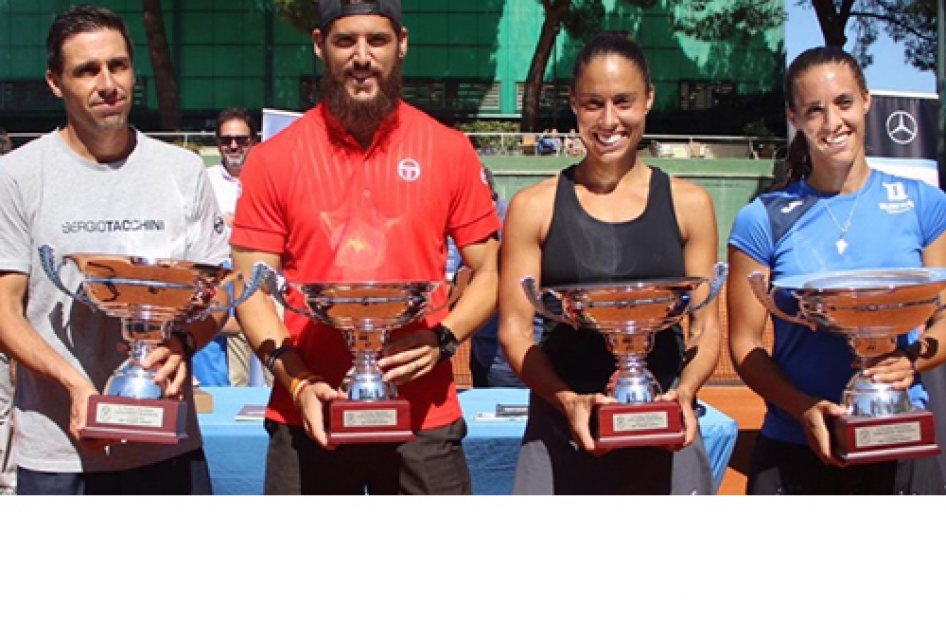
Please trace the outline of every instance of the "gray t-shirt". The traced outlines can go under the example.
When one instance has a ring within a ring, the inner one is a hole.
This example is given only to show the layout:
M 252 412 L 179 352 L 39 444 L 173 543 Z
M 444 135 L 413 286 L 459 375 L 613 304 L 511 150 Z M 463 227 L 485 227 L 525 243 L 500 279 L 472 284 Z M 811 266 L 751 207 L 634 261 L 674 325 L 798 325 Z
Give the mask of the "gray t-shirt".
M 126 357 L 116 347 L 122 339 L 119 321 L 70 298 L 55 287 L 41 268 L 37 249 L 45 243 L 54 247 L 58 258 L 67 253 L 102 253 L 178 259 L 220 265 L 230 254 L 223 223 L 200 157 L 190 151 L 137 134 L 137 146 L 124 161 L 98 165 L 79 156 L 66 145 L 59 132 L 52 132 L 0 159 L 0 269 L 29 275 L 26 317 L 39 334 L 102 391 L 111 374 Z M 111 447 L 110 453 L 79 451 L 68 433 L 70 401 L 67 391 L 19 366 L 15 396 L 17 425 L 16 464 L 32 470 L 51 472 L 90 472 L 127 469 L 161 461 L 202 446 L 191 390 L 186 390 L 188 439 L 176 445 L 133 443 Z M 74 291 L 80 287 L 81 275 L 72 263 L 62 266 L 61 277 L 66 287 Z

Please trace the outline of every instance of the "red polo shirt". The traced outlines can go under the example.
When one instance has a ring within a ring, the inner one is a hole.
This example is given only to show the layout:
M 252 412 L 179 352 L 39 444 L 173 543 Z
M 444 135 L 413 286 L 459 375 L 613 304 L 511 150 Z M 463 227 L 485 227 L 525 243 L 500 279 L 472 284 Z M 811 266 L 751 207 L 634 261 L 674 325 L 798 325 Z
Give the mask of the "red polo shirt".
M 238 201 L 230 244 L 281 255 L 283 272 L 290 283 L 345 281 L 428 281 L 444 279 L 447 254 L 445 235 L 451 235 L 459 248 L 487 237 L 501 227 L 479 159 L 466 137 L 403 102 L 384 124 L 366 152 L 320 104 L 275 136 L 252 149 L 241 174 L 242 193 Z M 341 332 L 286 309 L 285 323 L 308 368 L 338 387 L 353 361 Z M 462 415 L 449 362 L 444 362 L 423 378 L 399 387 L 400 396 L 410 401 L 414 430 L 448 425 Z M 287 391 L 277 386 L 273 390 L 266 417 L 280 422 L 302 424 Z M 393 332 L 436 325 L 447 313 L 442 308 L 419 322 Z M 289 303 L 305 311 L 299 291 L 291 291 Z M 435 294 L 433 306 L 442 305 L 448 290 L 444 285 Z

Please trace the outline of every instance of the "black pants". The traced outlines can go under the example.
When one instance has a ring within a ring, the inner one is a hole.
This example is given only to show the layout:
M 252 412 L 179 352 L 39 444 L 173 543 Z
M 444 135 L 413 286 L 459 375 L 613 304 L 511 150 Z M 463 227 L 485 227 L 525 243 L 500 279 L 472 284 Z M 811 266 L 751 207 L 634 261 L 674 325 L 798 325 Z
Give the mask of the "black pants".
M 759 435 L 753 454 L 748 479 L 747 494 L 761 495 L 784 494 L 813 495 L 838 495 L 847 494 L 870 495 L 911 494 L 936 495 L 944 493 L 943 479 L 937 457 L 852 465 L 842 468 L 822 463 L 808 446 L 782 442 Z
M 17 495 L 209 495 L 213 493 L 208 465 L 202 448 L 173 458 L 137 468 L 119 471 L 87 473 L 64 473 L 35 471 L 19 467 L 17 471 Z
M 470 473 L 461 443 L 467 432 L 466 422 L 461 418 L 447 426 L 418 432 L 415 442 L 342 445 L 331 451 L 322 448 L 306 434 L 304 429 L 267 420 L 265 427 L 270 436 L 265 477 L 265 494 L 293 494 L 341 495 L 346 494 L 419 494 L 467 495 L 472 493 Z

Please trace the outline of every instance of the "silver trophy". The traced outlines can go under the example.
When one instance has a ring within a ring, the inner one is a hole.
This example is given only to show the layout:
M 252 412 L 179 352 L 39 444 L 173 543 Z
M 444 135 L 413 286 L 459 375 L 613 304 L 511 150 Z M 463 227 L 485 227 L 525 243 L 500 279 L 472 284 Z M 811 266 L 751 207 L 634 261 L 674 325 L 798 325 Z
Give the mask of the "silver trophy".
M 359 282 L 317 282 L 307 283 L 285 282 L 271 269 L 269 284 L 271 292 L 287 309 L 342 331 L 353 356 L 353 368 L 340 387 L 348 400 L 332 402 L 329 407 L 328 430 L 330 443 L 402 442 L 414 440 L 408 401 L 398 398 L 397 386 L 384 380 L 378 361 L 392 331 L 421 319 L 428 313 L 452 305 L 459 297 L 469 276 L 463 276 L 444 304 L 436 309 L 431 309 L 431 300 L 435 290 L 449 281 Z M 297 290 L 303 295 L 305 308 L 301 309 L 289 303 L 284 295 L 287 286 Z
M 890 268 L 799 275 L 776 279 L 770 291 L 764 273 L 754 272 L 747 278 L 756 297 L 772 314 L 784 320 L 816 330 L 820 329 L 845 336 L 854 355 L 856 372 L 844 388 L 840 405 L 850 411 L 833 422 L 834 453 L 844 463 L 863 463 L 934 455 L 940 452 L 935 440 L 935 423 L 932 413 L 914 407 L 908 392 L 883 383 L 876 383 L 862 374 L 866 360 L 895 351 L 898 337 L 924 325 L 940 307 L 939 293 L 946 287 L 946 268 Z M 776 298 L 780 293 L 794 298 L 798 305 L 798 315 L 788 314 L 777 305 Z
M 728 267 L 725 263 L 716 263 L 713 279 L 690 277 L 598 283 L 540 288 L 532 277 L 526 277 L 521 281 L 525 294 L 538 313 L 549 319 L 577 328 L 582 327 L 594 329 L 602 334 L 617 361 L 617 368 L 607 385 L 607 394 L 619 401 L 597 409 L 596 425 L 592 427 L 597 445 L 610 447 L 680 444 L 686 439 L 679 404 L 655 401 L 663 390 L 646 366 L 646 357 L 652 348 L 655 334 L 676 324 L 686 315 L 705 307 L 717 296 L 725 281 Z M 701 303 L 693 303 L 691 293 L 709 281 L 709 294 Z
M 47 276 L 60 291 L 104 314 L 120 319 L 123 337 L 130 347 L 129 357 L 108 379 L 102 396 L 92 396 L 86 426 L 81 437 L 108 438 L 175 444 L 184 437 L 185 408 L 183 403 L 164 399 L 162 390 L 154 381 L 156 368 L 145 369 L 141 363 L 157 346 L 167 341 L 176 327 L 237 306 L 251 296 L 265 280 L 267 267 L 258 265 L 240 296 L 229 305 L 216 299 L 218 292 L 226 289 L 225 285 L 241 279 L 241 275 L 224 267 L 179 260 L 92 253 L 65 254 L 61 263 L 57 262 L 54 249 L 46 244 L 39 248 L 40 262 Z M 82 275 L 81 287 L 76 291 L 69 289 L 60 278 L 61 268 L 68 263 L 73 263 Z

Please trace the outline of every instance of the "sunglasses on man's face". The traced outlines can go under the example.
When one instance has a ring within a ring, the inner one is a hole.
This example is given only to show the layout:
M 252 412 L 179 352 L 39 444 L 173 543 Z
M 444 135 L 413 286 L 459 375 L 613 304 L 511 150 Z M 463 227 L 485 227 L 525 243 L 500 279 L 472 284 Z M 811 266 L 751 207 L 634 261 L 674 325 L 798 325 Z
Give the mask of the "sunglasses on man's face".
M 240 147 L 245 147 L 249 145 L 250 141 L 250 136 L 246 135 L 223 135 L 219 137 L 218 141 L 221 146 L 230 146 L 234 141 Z

